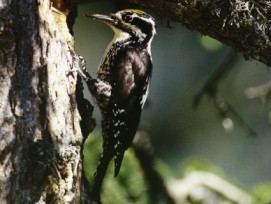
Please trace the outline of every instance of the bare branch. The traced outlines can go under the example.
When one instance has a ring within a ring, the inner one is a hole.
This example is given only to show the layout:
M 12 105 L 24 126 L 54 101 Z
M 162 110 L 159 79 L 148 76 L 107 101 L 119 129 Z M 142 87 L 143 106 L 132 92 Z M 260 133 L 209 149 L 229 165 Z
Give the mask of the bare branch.
M 187 200 L 192 201 L 191 203 L 225 203 L 252 204 L 255 202 L 250 195 L 242 190 L 233 185 L 227 181 L 223 179 L 212 173 L 201 171 L 192 171 L 187 174 L 183 179 L 176 181 L 170 181 L 167 183 L 167 187 L 170 193 L 175 199 L 177 203 L 188 203 Z
M 271 81 L 270 81 L 266 83 L 255 87 L 250 87 L 245 90 L 244 94 L 245 94 L 247 98 L 251 99 L 260 98 L 268 98 L 266 97 L 270 96 L 271 90 Z

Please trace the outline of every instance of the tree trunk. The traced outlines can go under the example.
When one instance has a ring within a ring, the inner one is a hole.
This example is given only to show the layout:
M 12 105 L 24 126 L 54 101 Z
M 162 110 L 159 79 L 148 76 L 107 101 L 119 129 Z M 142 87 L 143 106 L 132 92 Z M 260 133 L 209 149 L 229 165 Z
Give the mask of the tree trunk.
M 0 203 L 73 203 L 86 202 L 87 192 L 87 185 L 83 182 L 82 159 L 82 147 L 84 140 L 80 127 L 80 116 L 75 97 L 81 97 L 80 90 L 76 94 L 77 75 L 73 68 L 77 66 L 73 60 L 74 40 L 68 29 L 66 21 L 66 15 L 52 11 L 51 3 L 47 0 L 40 1 L 34 0 L 0 0 Z

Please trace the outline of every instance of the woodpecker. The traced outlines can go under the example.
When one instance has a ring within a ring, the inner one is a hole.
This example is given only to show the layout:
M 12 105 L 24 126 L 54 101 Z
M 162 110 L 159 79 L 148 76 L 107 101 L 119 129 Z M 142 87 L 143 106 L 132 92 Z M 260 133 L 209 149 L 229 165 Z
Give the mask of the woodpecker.
M 95 15 L 86 14 L 87 17 L 104 23 L 110 27 L 114 32 L 114 38 L 109 44 L 102 59 L 97 72 L 96 78 L 91 77 L 82 65 L 83 72 L 79 72 L 82 78 L 86 81 L 88 88 L 99 107 L 102 117 L 103 152 L 94 177 L 92 192 L 93 199 L 100 204 L 100 190 L 108 165 L 113 158 L 115 162 L 115 177 L 118 175 L 125 151 L 129 148 L 136 133 L 140 119 L 142 109 L 147 98 L 152 70 L 151 43 L 156 32 L 155 20 L 148 14 L 140 10 L 126 9 L 113 14 L 108 15 L 93 14 Z

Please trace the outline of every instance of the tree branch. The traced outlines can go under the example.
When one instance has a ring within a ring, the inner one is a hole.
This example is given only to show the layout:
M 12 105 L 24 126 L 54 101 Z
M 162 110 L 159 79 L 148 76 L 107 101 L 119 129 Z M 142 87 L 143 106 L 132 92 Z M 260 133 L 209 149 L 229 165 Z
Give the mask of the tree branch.
M 187 173 L 183 179 L 179 180 L 171 181 L 167 182 L 167 187 L 171 195 L 176 201 L 176 203 L 222 203 L 247 204 L 251 204 L 255 203 L 253 199 L 249 194 L 220 177 L 210 172 L 200 171 L 192 171 Z
M 270 43 L 271 35 L 271 17 L 270 19 L 271 11 L 271 5 L 270 1 L 264 0 L 259 1 L 253 0 L 228 0 L 224 1 L 216 0 L 180 0 L 182 1 L 170 0 L 167 1 L 163 0 L 130 0 L 130 2 L 150 8 L 154 10 L 162 16 L 170 17 L 174 20 L 182 23 L 189 29 L 198 31 L 205 35 L 212 37 L 231 47 L 238 52 L 240 52 L 247 59 L 254 59 L 264 63 L 269 66 L 271 66 L 271 41 Z

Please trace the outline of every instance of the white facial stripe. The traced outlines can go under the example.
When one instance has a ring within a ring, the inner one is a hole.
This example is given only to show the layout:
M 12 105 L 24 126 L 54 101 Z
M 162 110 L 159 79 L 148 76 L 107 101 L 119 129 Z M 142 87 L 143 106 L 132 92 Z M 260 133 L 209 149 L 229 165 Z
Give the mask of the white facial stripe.
M 138 16 L 138 15 L 134 13 L 131 17 L 133 18 Z
M 155 23 L 152 19 L 146 19 L 146 18 L 143 20 L 151 24 L 153 29 L 151 30 L 153 30 L 153 34 L 156 34 Z
M 129 23 L 129 27 L 131 27 L 133 31 L 134 31 L 136 36 L 138 37 L 139 41 L 143 41 L 145 39 L 146 35 L 147 34 L 142 33 L 142 32 L 137 26 L 133 25 L 130 25 Z

